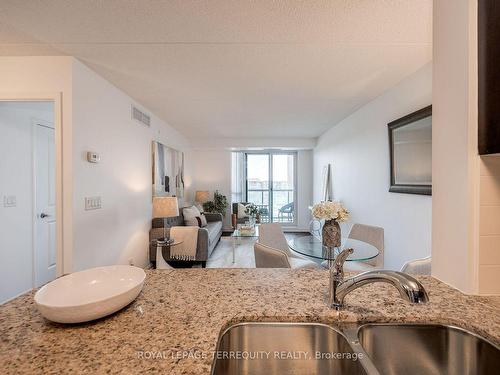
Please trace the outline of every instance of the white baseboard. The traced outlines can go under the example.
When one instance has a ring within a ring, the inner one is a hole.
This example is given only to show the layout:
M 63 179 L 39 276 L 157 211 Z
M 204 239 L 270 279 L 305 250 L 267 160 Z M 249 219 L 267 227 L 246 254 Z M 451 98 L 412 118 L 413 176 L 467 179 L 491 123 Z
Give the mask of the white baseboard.
M 34 289 L 32 288 L 31 288 L 16 295 L 7 299 L 8 300 L 0 301 L 0 305 L 4 304 L 17 298 L 23 295 L 32 291 Z

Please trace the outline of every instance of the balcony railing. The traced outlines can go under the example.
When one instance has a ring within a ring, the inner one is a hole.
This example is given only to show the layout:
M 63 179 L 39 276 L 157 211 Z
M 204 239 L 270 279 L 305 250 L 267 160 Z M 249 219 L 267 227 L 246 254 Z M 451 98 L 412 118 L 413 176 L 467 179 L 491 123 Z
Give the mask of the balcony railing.
M 290 223 L 294 222 L 295 211 L 293 201 L 294 193 L 294 189 L 275 189 L 271 190 L 263 189 L 248 189 L 247 194 L 247 198 L 248 202 L 253 203 L 259 208 L 261 222 L 265 223 L 269 222 Z M 269 202 L 270 198 L 270 194 L 273 194 L 272 199 L 273 203 L 272 207 L 272 211 Z M 272 212 L 272 218 L 270 214 Z

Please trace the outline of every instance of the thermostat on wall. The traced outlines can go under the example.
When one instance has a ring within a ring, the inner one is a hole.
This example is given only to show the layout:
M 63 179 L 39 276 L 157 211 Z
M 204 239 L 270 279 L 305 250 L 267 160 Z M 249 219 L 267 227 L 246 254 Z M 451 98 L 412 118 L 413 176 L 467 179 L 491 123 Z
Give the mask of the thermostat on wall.
M 98 153 L 92 152 L 88 151 L 90 152 L 87 152 L 87 158 L 88 162 L 93 163 L 98 163 L 100 160 L 100 155 Z

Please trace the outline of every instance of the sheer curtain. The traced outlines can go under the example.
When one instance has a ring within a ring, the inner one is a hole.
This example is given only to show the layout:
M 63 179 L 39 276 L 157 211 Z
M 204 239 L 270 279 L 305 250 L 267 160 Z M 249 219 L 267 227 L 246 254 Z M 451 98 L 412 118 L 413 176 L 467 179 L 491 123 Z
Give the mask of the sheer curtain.
M 244 152 L 232 152 L 232 157 L 231 180 L 231 197 L 232 203 L 241 202 L 245 202 L 245 191 L 244 160 Z

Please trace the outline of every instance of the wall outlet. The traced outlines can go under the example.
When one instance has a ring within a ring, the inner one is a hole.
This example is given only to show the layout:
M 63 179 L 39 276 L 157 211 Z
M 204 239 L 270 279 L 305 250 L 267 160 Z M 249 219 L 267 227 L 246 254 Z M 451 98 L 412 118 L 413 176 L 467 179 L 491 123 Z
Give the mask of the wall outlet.
M 95 196 L 97 197 L 86 197 L 85 200 L 85 210 L 92 210 L 101 209 L 102 207 L 101 201 L 101 197 L 99 196 Z
M 128 262 L 130 266 L 134 266 L 135 262 L 134 263 L 134 258 L 129 258 Z
M 17 205 L 17 199 L 15 195 L 10 195 L 8 196 L 4 196 L 3 199 L 3 206 L 6 207 L 16 207 Z

